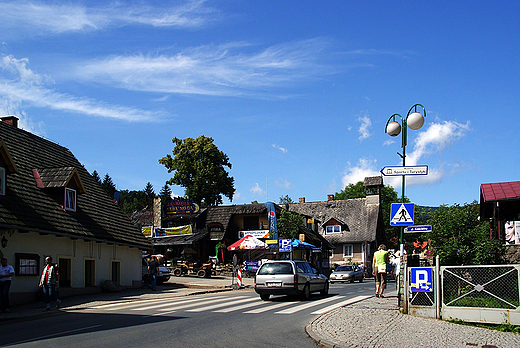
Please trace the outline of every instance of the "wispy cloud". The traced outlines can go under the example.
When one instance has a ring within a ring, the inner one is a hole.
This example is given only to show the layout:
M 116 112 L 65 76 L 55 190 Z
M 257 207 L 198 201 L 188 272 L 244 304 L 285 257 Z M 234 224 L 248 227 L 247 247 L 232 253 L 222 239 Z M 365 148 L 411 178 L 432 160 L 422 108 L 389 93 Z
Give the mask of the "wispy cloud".
M 380 173 L 376 166 L 377 161 L 375 159 L 361 158 L 357 164 L 353 166 L 349 163 L 348 163 L 343 175 L 342 180 L 343 187 L 341 189 L 345 187 L 349 184 L 354 184 L 360 181 L 363 181 L 365 177 L 372 176 L 380 175 Z
M 283 152 L 283 153 L 287 153 L 288 151 L 287 149 L 279 146 L 275 144 L 272 144 L 272 147 L 277 149 Z
M 254 183 L 256 184 L 249 190 L 255 195 L 262 196 L 266 196 L 266 191 L 262 189 L 258 183 Z
M 259 93 L 270 93 L 274 89 L 291 87 L 303 82 L 320 79 L 323 75 L 333 73 L 332 69 L 323 63 L 325 50 L 330 46 L 328 39 L 316 38 L 307 40 L 290 42 L 254 50 L 256 46 L 243 42 L 237 42 L 221 45 L 206 45 L 185 49 L 170 55 L 151 56 L 147 55 L 114 56 L 104 59 L 79 63 L 72 72 L 67 72 L 84 81 L 100 82 L 128 90 L 167 93 L 233 96 L 242 95 L 255 95 Z
M 0 37 L 20 35 L 52 35 L 73 32 L 99 30 L 111 26 L 122 26 L 130 24 L 135 24 L 159 27 L 171 27 L 188 28 L 199 27 L 217 19 L 218 15 L 217 11 L 205 5 L 205 0 L 187 0 L 175 6 L 149 6 L 143 5 L 139 6 L 123 3 L 116 3 L 110 6 L 96 7 L 88 7 L 76 4 L 62 4 L 52 5 L 37 1 L 10 1 L 0 3 L 0 10 L 2 14 L 2 23 L 3 29 Z
M 279 187 L 281 187 L 285 189 L 291 189 L 293 187 L 291 183 L 287 180 L 282 178 L 278 179 L 275 179 L 275 185 Z
M 0 62 L 0 71 L 3 72 L 0 76 L 0 95 L 12 103 L 17 105 L 26 104 L 39 107 L 44 107 L 56 110 L 72 112 L 84 115 L 109 118 L 130 121 L 141 121 L 152 120 L 165 115 L 162 113 L 122 106 L 112 105 L 89 98 L 77 97 L 67 94 L 58 92 L 45 86 L 51 82 L 48 78 L 35 72 L 28 68 L 29 60 L 25 58 L 19 59 L 9 56 L 3 56 Z
M 361 124 L 358 130 L 359 134 L 360 134 L 359 139 L 359 140 L 363 140 L 369 137 L 371 134 L 369 130 L 371 126 L 371 121 L 369 117 L 367 116 L 362 116 L 364 117 L 359 117 L 358 120 Z

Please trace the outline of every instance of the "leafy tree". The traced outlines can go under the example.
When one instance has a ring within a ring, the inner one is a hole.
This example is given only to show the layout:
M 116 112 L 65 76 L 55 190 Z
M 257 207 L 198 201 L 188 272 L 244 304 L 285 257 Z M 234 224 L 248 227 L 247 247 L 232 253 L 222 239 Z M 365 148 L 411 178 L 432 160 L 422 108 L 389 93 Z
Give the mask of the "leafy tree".
M 431 240 L 430 247 L 434 254 L 440 256 L 440 261 L 442 265 L 467 265 L 492 264 L 501 263 L 505 250 L 501 241 L 495 240 L 491 240 L 489 233 L 490 227 L 488 221 L 479 221 L 480 208 L 478 202 L 474 201 L 470 204 L 465 204 L 462 206 L 456 204 L 452 206 L 443 205 L 432 212 L 429 222 L 432 226 L 432 231 L 426 234 L 427 238 Z
M 136 191 L 122 190 L 120 197 L 119 204 L 125 214 L 130 215 L 134 212 L 142 209 L 149 205 L 147 203 L 147 198 L 144 191 Z
M 161 199 L 162 204 L 171 199 L 171 196 L 172 192 L 168 184 L 165 184 L 162 188 L 160 192 L 159 191 L 159 196 Z
M 111 199 L 113 199 L 116 189 L 115 185 L 112 180 L 112 179 L 107 172 L 101 184 L 102 189 L 106 192 Z
M 294 239 L 298 238 L 298 233 L 299 235 L 300 228 L 303 224 L 303 216 L 301 213 L 297 213 L 288 211 L 282 209 L 279 217 L 277 220 L 277 231 L 279 238 L 288 239 Z
M 256 200 L 255 200 L 250 203 L 252 204 L 258 204 L 260 203 Z
M 383 186 L 381 189 L 381 205 L 383 221 L 385 230 L 385 234 L 388 246 L 398 247 L 399 243 L 400 228 L 390 226 L 390 214 L 391 204 L 401 202 L 401 200 L 393 187 L 387 186 Z M 339 200 L 359 198 L 365 198 L 366 194 L 364 182 L 360 181 L 355 184 L 348 184 L 343 190 L 338 193 L 335 193 L 334 198 L 335 200 Z M 409 201 L 405 196 L 405 202 L 409 202 Z
M 181 186 L 185 188 L 185 195 L 190 199 L 201 205 L 203 204 L 207 206 L 217 205 L 222 203 L 222 194 L 232 200 L 235 191 L 234 184 L 234 178 L 229 176 L 224 167 L 231 168 L 231 164 L 226 154 L 219 150 L 213 142 L 213 138 L 202 135 L 195 139 L 191 138 L 181 139 L 175 137 L 171 140 L 175 145 L 172 152 L 173 156 L 168 155 L 158 160 L 162 164 L 167 168 L 169 173 L 174 172 L 173 178 L 167 181 L 167 184 Z
M 101 185 L 102 183 L 101 179 L 97 171 L 95 170 L 94 170 L 91 175 L 92 175 L 92 176 L 97 183 Z
M 279 204 L 291 204 L 295 202 L 287 195 L 283 196 L 281 196 L 279 200 Z

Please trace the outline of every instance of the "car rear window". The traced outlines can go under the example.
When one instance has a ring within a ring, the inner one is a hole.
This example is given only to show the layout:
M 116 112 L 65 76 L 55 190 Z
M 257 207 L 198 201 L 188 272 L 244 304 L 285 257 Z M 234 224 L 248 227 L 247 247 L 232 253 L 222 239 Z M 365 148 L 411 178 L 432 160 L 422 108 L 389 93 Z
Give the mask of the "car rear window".
M 263 265 L 262 266 L 258 271 L 258 275 L 263 275 L 282 274 L 293 274 L 292 266 L 291 263 L 267 263 Z
M 352 267 L 353 266 L 341 266 L 337 268 L 336 271 L 351 271 L 353 270 Z

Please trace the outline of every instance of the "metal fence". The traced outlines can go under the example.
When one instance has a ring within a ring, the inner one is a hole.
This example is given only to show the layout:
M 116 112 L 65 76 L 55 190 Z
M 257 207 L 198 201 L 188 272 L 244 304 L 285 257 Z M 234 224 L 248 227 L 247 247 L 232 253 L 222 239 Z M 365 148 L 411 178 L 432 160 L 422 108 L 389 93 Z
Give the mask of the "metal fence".
M 509 323 L 520 326 L 520 265 L 484 265 L 482 266 L 440 266 L 442 301 L 441 313 L 444 319 L 457 319 L 474 322 L 497 323 Z

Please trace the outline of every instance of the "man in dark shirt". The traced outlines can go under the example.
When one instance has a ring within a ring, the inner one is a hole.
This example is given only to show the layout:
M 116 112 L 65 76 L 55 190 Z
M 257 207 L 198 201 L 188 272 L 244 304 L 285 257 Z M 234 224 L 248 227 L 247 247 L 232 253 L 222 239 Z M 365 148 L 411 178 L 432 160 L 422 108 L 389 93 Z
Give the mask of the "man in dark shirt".
M 156 289 L 157 278 L 158 274 L 159 264 L 157 260 L 156 256 L 152 256 L 152 260 L 148 265 L 148 274 L 150 275 L 151 281 L 151 287 L 152 291 L 155 291 Z

